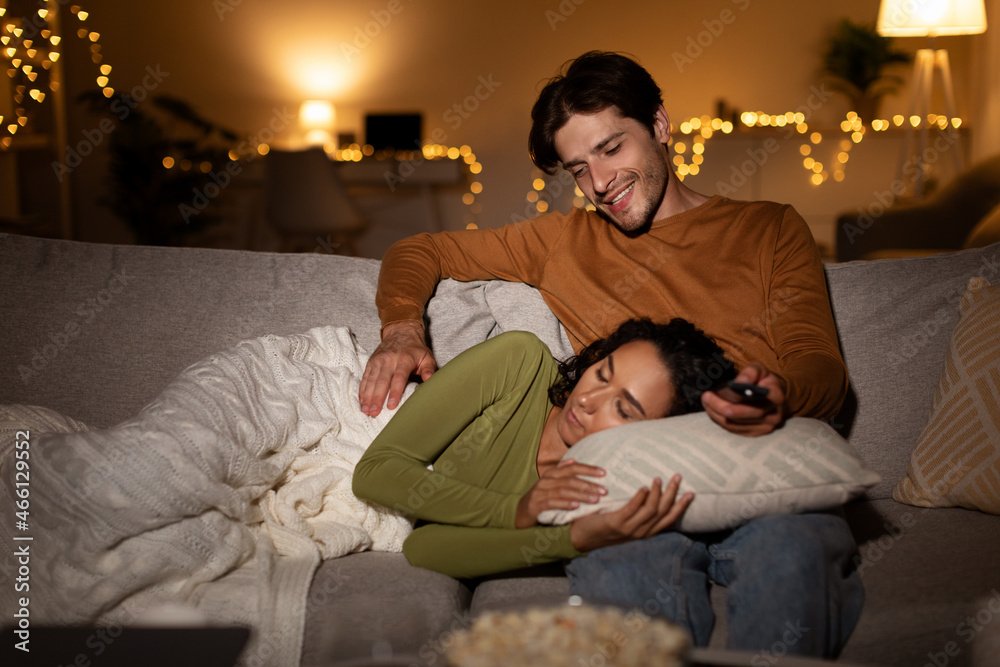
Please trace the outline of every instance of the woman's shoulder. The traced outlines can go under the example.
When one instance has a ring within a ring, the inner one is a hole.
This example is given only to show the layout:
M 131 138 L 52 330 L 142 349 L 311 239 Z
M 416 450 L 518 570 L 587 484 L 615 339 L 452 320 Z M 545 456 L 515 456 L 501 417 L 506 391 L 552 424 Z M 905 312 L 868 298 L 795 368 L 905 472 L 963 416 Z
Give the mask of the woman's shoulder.
M 531 369 L 532 374 L 542 367 L 557 365 L 547 345 L 531 332 L 517 330 L 501 333 L 464 351 L 444 368 L 453 365 L 460 366 L 466 369 L 470 366 L 481 371 L 492 369 L 503 369 L 508 373 L 517 369 Z
M 547 345 L 532 332 L 516 330 L 504 332 L 486 341 L 480 345 L 487 347 L 492 351 L 508 351 L 515 354 L 519 353 L 528 356 L 536 356 L 541 355 L 552 357 L 551 352 Z

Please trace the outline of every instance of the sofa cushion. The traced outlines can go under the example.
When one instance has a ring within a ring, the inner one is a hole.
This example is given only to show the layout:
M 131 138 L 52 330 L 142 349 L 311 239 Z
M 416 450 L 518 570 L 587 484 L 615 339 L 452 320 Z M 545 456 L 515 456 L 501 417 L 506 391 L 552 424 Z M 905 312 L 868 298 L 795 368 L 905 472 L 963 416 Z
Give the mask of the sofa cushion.
M 472 594 L 464 584 L 446 575 L 410 565 L 401 553 L 364 552 L 322 562 L 315 576 L 309 594 L 301 663 L 302 667 L 324 667 L 354 660 L 385 660 L 402 655 L 415 656 L 424 661 L 442 660 L 444 649 L 439 642 L 469 625 L 468 608 Z
M 656 476 L 666 483 L 675 472 L 682 475 L 680 493 L 695 491 L 694 500 L 674 527 L 691 533 L 733 528 L 757 517 L 785 513 L 825 510 L 844 504 L 878 481 L 878 474 L 864 468 L 847 442 L 825 423 L 815 419 L 793 418 L 771 434 L 752 438 L 731 433 L 719 427 L 703 412 L 662 419 L 650 420 L 602 431 L 585 438 L 568 450 L 564 458 L 604 468 L 606 475 L 593 479 L 609 491 L 597 503 L 583 504 L 575 510 L 546 510 L 537 517 L 540 523 L 563 524 L 590 513 L 612 511 L 626 504 L 642 486 L 649 486 Z
M 870 665 L 902 665 L 918 667 L 931 663 L 930 654 L 939 656 L 950 665 L 969 665 L 975 628 L 982 627 L 983 619 L 976 621 L 977 599 L 998 595 L 997 564 L 1000 560 L 1000 537 L 996 516 L 960 508 L 925 509 L 899 503 L 892 500 L 851 503 L 845 508 L 848 520 L 860 548 L 855 560 L 866 590 L 865 604 L 858 624 L 840 657 L 843 662 Z M 954 649 L 949 656 L 942 654 L 950 644 Z M 1000 620 L 994 612 L 990 626 Z
M 562 563 L 553 563 L 504 573 L 484 578 L 476 583 L 473 593 L 472 601 L 469 612 L 471 616 L 475 617 L 487 611 L 499 611 L 536 606 L 548 606 L 565 604 L 569 597 L 569 580 L 565 575 Z
M 991 286 L 983 278 L 972 278 L 961 302 L 961 316 L 954 330 L 945 365 L 935 397 L 931 417 L 917 443 L 905 476 L 895 488 L 893 497 L 898 501 L 925 507 L 959 506 L 1000 514 L 1000 287 Z
M 953 328 L 958 318 L 958 303 L 970 277 L 979 275 L 1000 282 L 1000 244 L 988 247 L 926 257 L 869 262 L 861 261 L 827 265 L 826 274 L 841 347 L 851 380 L 851 391 L 843 408 L 834 420 L 835 426 L 846 436 L 868 467 L 881 474 L 882 480 L 865 495 L 870 498 L 890 498 L 895 485 L 905 474 L 912 450 L 929 416 Z

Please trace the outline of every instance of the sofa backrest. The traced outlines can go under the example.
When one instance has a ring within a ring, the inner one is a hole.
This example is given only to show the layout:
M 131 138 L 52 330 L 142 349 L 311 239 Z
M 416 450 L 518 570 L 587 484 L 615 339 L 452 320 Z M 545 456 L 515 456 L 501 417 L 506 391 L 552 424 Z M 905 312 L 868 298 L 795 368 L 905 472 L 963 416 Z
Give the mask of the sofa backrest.
M 954 326 L 959 316 L 959 301 L 971 276 L 982 276 L 1000 285 L 1000 243 L 987 247 L 925 257 L 851 262 L 827 265 L 826 274 L 841 347 L 850 376 L 851 392 L 835 422 L 868 466 L 882 474 L 883 481 L 867 493 L 868 498 L 889 498 L 897 482 L 905 475 L 912 450 L 928 420 Z
M 371 351 L 377 345 L 379 324 L 374 304 L 379 261 L 338 256 L 90 244 L 0 234 L 0 403 L 18 403 L 48 407 L 95 427 L 110 426 L 135 414 L 188 365 L 241 340 L 269 333 L 284 335 L 327 324 L 350 326 L 362 348 Z M 869 493 L 870 498 L 887 498 L 904 473 L 914 445 L 927 420 L 967 279 L 978 274 L 1000 284 L 1000 249 L 999 245 L 923 258 L 828 264 L 826 274 L 843 353 L 851 378 L 851 393 L 836 423 L 867 463 L 884 477 Z M 571 353 L 567 338 L 535 289 L 502 281 L 461 283 L 443 280 L 428 307 L 429 331 L 436 356 L 442 364 L 467 347 L 505 330 L 522 329 L 536 332 L 560 358 Z
M 188 365 L 240 341 L 269 333 L 285 335 L 328 324 L 350 327 L 362 349 L 371 352 L 379 341 L 379 323 L 374 303 L 379 261 L 320 254 L 287 254 L 203 249 L 92 244 L 0 234 L 0 403 L 46 406 L 95 428 L 113 425 L 135 414 Z M 506 329 L 497 325 L 498 316 L 507 327 L 533 330 L 559 355 L 569 351 L 568 340 L 536 291 L 523 285 L 492 286 L 443 280 L 428 307 L 429 332 L 439 363 L 444 363 L 462 350 Z

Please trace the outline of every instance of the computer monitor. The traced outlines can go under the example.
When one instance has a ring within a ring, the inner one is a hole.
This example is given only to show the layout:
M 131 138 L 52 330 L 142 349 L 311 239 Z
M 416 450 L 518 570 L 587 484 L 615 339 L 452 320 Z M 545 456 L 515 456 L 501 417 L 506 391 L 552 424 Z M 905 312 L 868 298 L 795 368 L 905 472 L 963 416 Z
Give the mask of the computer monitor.
M 365 115 L 365 143 L 370 145 L 377 151 L 389 149 L 408 151 L 421 149 L 422 145 L 422 113 L 377 113 Z

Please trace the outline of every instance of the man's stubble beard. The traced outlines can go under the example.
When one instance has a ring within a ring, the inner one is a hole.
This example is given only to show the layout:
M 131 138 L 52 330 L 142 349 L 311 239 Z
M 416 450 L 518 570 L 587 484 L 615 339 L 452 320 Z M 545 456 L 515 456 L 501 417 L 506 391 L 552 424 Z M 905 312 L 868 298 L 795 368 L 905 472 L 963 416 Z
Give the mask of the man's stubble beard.
M 637 216 L 619 222 L 601 208 L 597 206 L 597 212 L 607 221 L 615 226 L 628 236 L 638 236 L 648 231 L 654 220 L 654 216 L 662 202 L 669 184 L 670 172 L 665 162 L 659 154 L 653 154 L 646 162 L 642 173 L 648 176 L 642 182 L 652 189 L 647 198 L 642 204 L 642 208 Z

